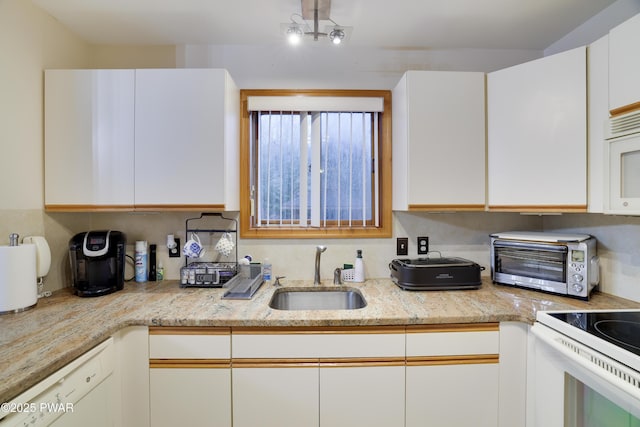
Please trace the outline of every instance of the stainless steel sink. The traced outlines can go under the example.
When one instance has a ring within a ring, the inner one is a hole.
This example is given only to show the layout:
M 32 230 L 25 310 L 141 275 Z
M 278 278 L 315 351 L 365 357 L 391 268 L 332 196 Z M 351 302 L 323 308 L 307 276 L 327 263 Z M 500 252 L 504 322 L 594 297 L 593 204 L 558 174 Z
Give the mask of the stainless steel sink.
M 302 289 L 290 288 L 283 288 L 276 290 L 269 304 L 270 308 L 281 310 L 347 310 L 360 309 L 366 307 L 367 303 L 362 295 L 357 289 L 349 288 L 306 288 Z

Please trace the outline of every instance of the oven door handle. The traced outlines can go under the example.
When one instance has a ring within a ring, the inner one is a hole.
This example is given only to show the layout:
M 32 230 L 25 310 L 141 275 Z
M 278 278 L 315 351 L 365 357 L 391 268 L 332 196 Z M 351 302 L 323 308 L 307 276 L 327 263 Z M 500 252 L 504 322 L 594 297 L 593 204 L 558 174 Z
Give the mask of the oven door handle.
M 525 242 L 521 242 L 504 240 L 496 240 L 492 243 L 494 247 L 514 248 L 522 249 L 526 249 L 538 251 L 545 250 L 545 251 L 566 253 L 568 250 L 567 246 L 562 244 L 529 243 Z
M 581 344 L 539 323 L 535 323 L 530 330 L 534 335 L 545 344 L 552 348 L 588 373 L 595 375 L 605 382 L 613 384 L 617 388 L 639 400 L 640 400 L 640 389 L 632 385 L 633 382 L 640 383 L 640 373 L 637 372 L 592 349 Z M 562 345 L 561 341 L 567 343 Z

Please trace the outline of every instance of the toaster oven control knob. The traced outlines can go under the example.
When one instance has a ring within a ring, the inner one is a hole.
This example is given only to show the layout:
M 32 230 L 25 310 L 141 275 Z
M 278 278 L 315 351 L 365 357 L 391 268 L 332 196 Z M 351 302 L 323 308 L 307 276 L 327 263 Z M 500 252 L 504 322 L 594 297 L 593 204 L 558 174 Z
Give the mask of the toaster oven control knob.
M 582 282 L 584 278 L 583 277 L 583 276 L 579 274 L 575 274 L 572 276 L 575 281 L 578 282 Z
M 575 283 L 577 284 L 573 284 L 573 288 L 576 293 L 578 293 L 582 292 L 583 288 L 583 286 L 579 284 Z

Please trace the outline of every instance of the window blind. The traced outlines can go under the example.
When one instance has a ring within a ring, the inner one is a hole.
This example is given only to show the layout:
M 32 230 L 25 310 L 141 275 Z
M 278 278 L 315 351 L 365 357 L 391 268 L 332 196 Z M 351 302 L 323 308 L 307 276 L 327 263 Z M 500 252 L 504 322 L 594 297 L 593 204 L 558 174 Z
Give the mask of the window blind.
M 373 153 L 378 152 L 378 115 L 369 111 L 349 112 L 314 111 L 298 113 L 280 109 L 254 112 L 258 125 L 258 195 L 257 226 L 277 226 L 326 227 L 332 225 L 343 227 L 379 225 L 378 183 L 376 177 L 378 170 L 377 160 Z
M 320 111 L 327 112 L 384 112 L 384 101 L 382 97 L 343 97 L 321 96 L 249 96 L 247 99 L 248 111 L 281 111 L 304 112 Z

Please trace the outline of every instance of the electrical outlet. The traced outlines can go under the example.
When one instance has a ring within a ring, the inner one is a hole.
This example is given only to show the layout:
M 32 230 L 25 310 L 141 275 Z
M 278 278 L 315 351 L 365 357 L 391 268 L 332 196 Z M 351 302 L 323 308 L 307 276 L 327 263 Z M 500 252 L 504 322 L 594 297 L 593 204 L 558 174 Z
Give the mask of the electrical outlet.
M 423 237 L 418 237 L 417 240 L 417 253 L 420 254 L 427 254 L 429 251 L 429 238 L 425 236 Z
M 397 240 L 397 245 L 396 254 L 399 256 L 404 255 L 408 255 L 408 238 L 406 237 L 398 237 Z
M 176 246 L 175 248 L 169 249 L 169 257 L 173 258 L 176 257 L 180 257 L 181 255 L 181 251 L 180 240 L 179 238 L 175 238 Z

